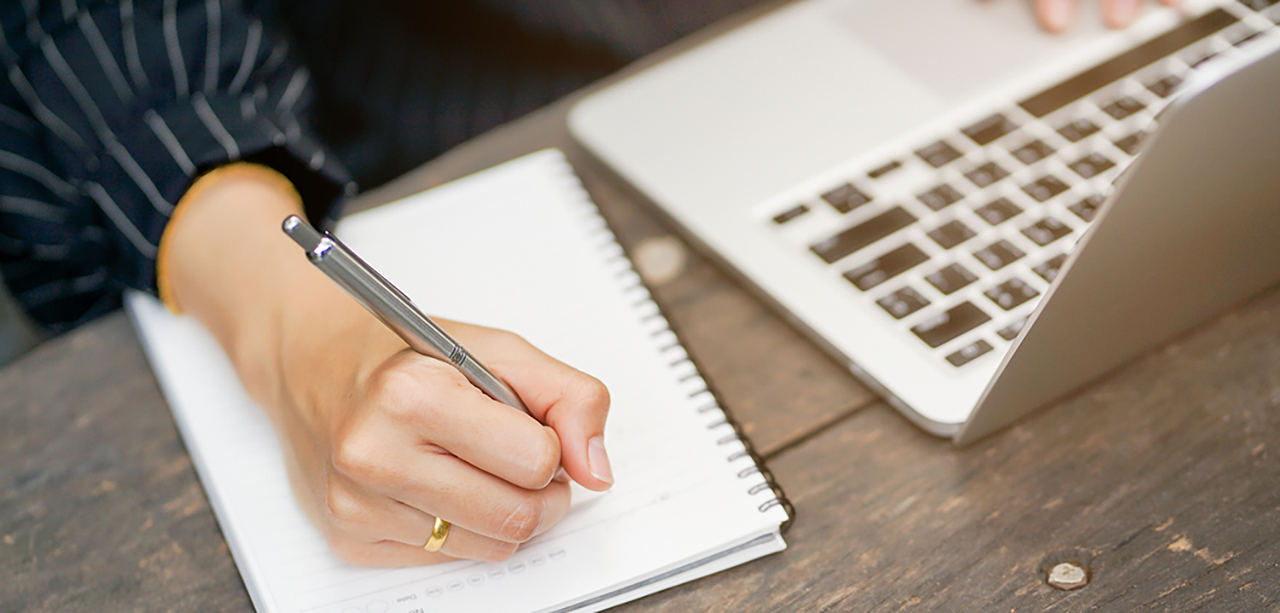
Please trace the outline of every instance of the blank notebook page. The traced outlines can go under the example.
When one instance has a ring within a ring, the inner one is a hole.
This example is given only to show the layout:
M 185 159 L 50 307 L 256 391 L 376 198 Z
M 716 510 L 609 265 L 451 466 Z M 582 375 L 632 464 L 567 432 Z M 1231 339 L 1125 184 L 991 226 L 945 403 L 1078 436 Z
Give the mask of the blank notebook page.
M 462 180 L 343 220 L 336 235 L 430 314 L 515 331 L 551 355 L 604 381 L 613 399 L 605 436 L 617 484 L 600 495 L 574 486 L 574 504 L 565 519 L 502 563 L 457 562 L 409 569 L 370 569 L 341 563 L 301 511 L 290 489 L 280 445 L 265 414 L 248 398 L 217 344 L 193 318 L 170 315 L 157 301 L 137 293 L 128 297 L 129 309 L 255 605 L 260 611 L 337 613 L 523 611 L 594 611 L 785 548 L 777 529 L 788 517 L 741 443 L 559 150 L 536 153 Z M 422 526 L 424 543 L 432 526 Z

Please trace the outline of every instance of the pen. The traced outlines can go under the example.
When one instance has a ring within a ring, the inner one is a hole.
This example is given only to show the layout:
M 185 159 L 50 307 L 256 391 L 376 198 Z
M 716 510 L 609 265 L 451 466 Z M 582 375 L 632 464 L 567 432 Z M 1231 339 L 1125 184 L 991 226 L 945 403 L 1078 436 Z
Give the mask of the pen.
M 445 361 L 457 367 L 471 383 L 493 399 L 528 413 L 528 409 L 513 390 L 472 356 L 414 304 L 409 298 L 327 231 L 321 234 L 295 214 L 283 221 L 283 231 L 304 249 L 309 260 L 419 353 Z

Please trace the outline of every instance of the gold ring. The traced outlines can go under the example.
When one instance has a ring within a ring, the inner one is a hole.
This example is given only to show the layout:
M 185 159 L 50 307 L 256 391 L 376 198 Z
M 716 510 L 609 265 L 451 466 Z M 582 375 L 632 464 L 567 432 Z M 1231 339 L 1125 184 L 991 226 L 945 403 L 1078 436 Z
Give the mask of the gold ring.
M 436 552 L 442 548 L 449 534 L 451 523 L 438 517 L 435 520 L 432 532 L 429 538 L 423 548 L 429 552 Z

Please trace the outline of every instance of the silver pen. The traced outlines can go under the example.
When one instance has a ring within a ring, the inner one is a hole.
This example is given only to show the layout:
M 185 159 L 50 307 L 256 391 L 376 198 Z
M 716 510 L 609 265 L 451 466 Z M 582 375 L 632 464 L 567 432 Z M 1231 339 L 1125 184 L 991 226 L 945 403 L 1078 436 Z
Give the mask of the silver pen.
M 528 413 L 528 409 L 513 390 L 472 356 L 424 313 L 403 293 L 328 232 L 321 234 L 298 216 L 290 215 L 283 223 L 283 231 L 304 249 L 309 260 L 419 353 L 451 363 L 460 370 L 469 381 L 493 399 Z

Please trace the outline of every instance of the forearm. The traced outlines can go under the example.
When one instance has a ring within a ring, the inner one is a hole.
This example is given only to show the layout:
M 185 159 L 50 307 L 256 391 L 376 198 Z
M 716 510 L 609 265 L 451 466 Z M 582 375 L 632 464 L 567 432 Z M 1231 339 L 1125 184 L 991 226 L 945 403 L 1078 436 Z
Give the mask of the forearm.
M 276 417 L 281 406 L 298 404 L 285 393 L 285 342 L 305 342 L 317 334 L 295 334 L 299 331 L 358 318 L 340 316 L 355 305 L 336 286 L 313 267 L 279 228 L 284 218 L 300 211 L 296 198 L 270 182 L 242 175 L 215 181 L 183 204 L 181 215 L 165 233 L 167 278 L 175 305 L 202 322 L 226 352 L 251 396 Z M 315 355 L 321 348 L 301 347 L 300 355 Z

